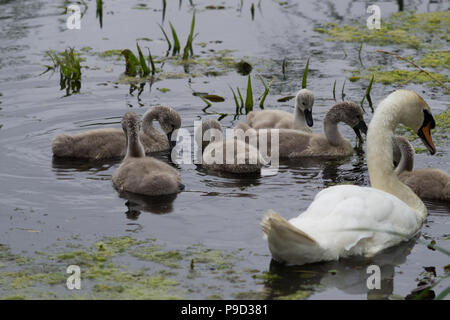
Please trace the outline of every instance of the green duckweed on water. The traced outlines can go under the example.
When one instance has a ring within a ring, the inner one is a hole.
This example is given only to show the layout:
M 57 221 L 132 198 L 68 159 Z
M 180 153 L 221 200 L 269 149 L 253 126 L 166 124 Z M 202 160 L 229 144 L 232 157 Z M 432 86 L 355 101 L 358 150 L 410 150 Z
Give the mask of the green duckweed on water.
M 386 20 L 381 20 L 381 28 L 370 30 L 364 25 L 354 24 L 342 26 L 336 23 L 329 23 L 321 27 L 313 29 L 317 32 L 322 33 L 327 35 L 326 40 L 333 41 L 366 43 L 377 45 L 385 45 L 394 44 L 417 49 L 421 47 L 428 46 L 432 43 L 439 44 L 450 40 L 449 31 L 450 27 L 450 12 L 445 11 L 443 12 L 411 13 L 401 12 L 393 14 Z
M 178 250 L 168 249 L 154 239 L 137 240 L 131 237 L 106 237 L 88 247 L 73 242 L 57 248 L 53 247 L 50 253 L 36 252 L 32 258 L 26 258 L 12 253 L 8 247 L 0 245 L 0 299 L 149 299 L 182 299 L 196 293 L 200 298 L 217 299 L 224 299 L 224 285 L 229 286 L 229 290 L 235 291 L 248 281 L 261 285 L 260 281 L 277 279 L 277 275 L 269 276 L 256 269 L 248 269 L 237 267 L 237 263 L 242 260 L 243 249 L 230 252 L 205 247 L 204 245 L 193 245 Z M 81 276 L 81 290 L 68 290 L 66 284 L 69 275 L 65 271 L 70 264 L 80 266 Z M 249 298 L 261 297 L 261 292 L 246 292 Z
M 450 69 L 450 51 L 448 50 L 444 50 L 440 51 L 436 50 L 432 50 L 432 51 L 427 53 L 419 60 L 419 64 L 423 67 L 439 68 L 443 68 Z
M 381 83 L 386 85 L 395 84 L 405 84 L 411 82 L 415 83 L 426 84 L 429 86 L 439 86 L 431 77 L 424 73 L 420 72 L 416 69 L 406 70 L 385 70 L 380 66 L 371 66 L 364 70 L 358 69 L 352 70 L 352 75 L 349 79 L 353 82 L 357 81 L 360 79 L 371 79 L 372 75 L 374 75 L 374 83 Z M 450 78 L 443 74 L 428 71 L 432 76 L 443 83 L 450 82 Z
M 371 66 L 363 70 L 359 69 L 352 70 L 349 80 L 355 82 L 361 79 L 370 79 L 374 74 L 374 82 L 389 85 L 395 84 L 404 85 L 410 82 L 414 83 L 425 84 L 430 87 L 442 87 L 444 94 L 450 94 L 447 84 L 450 80 L 447 74 L 441 73 L 450 66 L 450 51 L 438 49 L 450 40 L 450 12 L 408 13 L 403 12 L 395 13 L 381 23 L 381 29 L 370 30 L 364 25 L 355 24 L 343 25 L 335 23 L 329 23 L 313 30 L 326 35 L 325 40 L 340 42 L 350 42 L 374 45 L 393 45 L 398 47 L 415 48 L 417 52 L 410 60 L 415 61 L 421 68 L 433 68 L 433 71 L 427 70 L 432 77 L 407 64 L 406 68 L 396 69 L 391 69 L 377 65 Z M 372 55 L 381 53 L 370 53 Z
M 311 295 L 311 291 L 301 290 L 299 290 L 295 292 L 295 293 L 283 296 L 278 297 L 277 299 L 282 300 L 303 300 L 307 298 Z

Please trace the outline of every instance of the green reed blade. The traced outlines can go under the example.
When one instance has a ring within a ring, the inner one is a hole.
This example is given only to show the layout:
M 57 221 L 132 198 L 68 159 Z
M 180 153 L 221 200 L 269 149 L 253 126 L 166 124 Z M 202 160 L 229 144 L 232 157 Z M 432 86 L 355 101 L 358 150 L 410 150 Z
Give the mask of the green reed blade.
M 193 15 L 191 23 L 190 31 L 187 42 L 184 48 L 183 53 L 183 60 L 187 60 L 189 56 L 189 53 L 192 57 L 193 55 L 193 49 L 192 44 L 194 39 L 195 19 L 195 9 L 193 12 Z
M 253 93 L 252 89 L 251 78 L 250 73 L 248 76 L 248 80 L 246 96 L 245 107 L 246 114 L 253 110 Z
M 148 49 L 147 47 L 148 51 L 149 56 L 148 56 L 151 67 L 151 72 L 153 76 L 156 72 L 156 68 L 154 64 L 153 58 L 151 54 L 151 52 L 149 48 Z
M 169 23 L 171 30 L 173 38 L 173 42 L 174 42 L 173 46 L 173 50 L 172 55 L 176 55 L 180 52 L 181 46 L 180 48 L 180 43 L 175 29 L 171 23 L 169 21 Z
M 334 81 L 333 90 L 333 98 L 335 102 L 336 100 L 336 96 L 335 92 L 336 86 L 336 80 Z
M 309 58 L 308 58 L 303 75 L 302 82 L 302 89 L 305 89 L 307 84 L 307 80 L 309 65 Z
M 168 50 L 169 52 L 172 47 L 172 45 L 165 31 L 162 26 L 163 25 L 158 24 L 165 38 L 168 45 Z
M 143 54 L 142 53 L 141 49 L 138 44 L 137 42 L 136 44 L 137 48 L 139 57 L 139 61 L 141 69 L 141 75 L 144 77 L 150 74 L 150 69 L 147 64 Z

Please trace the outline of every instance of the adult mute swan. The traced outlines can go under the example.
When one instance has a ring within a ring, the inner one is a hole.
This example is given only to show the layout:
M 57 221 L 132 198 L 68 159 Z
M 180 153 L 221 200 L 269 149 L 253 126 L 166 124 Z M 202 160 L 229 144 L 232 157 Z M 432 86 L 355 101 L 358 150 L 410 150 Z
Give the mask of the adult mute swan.
M 395 170 L 400 180 L 407 185 L 422 199 L 439 200 L 450 201 L 450 175 L 441 170 L 433 168 L 426 168 L 413 170 L 414 164 L 414 149 L 405 137 L 396 136 L 394 139 L 394 161 L 398 163 L 397 167 Z
M 370 179 L 372 187 L 362 187 L 350 185 L 333 186 L 319 192 L 306 211 L 295 218 L 288 221 L 273 211 L 267 212 L 262 221 L 262 229 L 267 237 L 268 245 L 274 259 L 281 262 L 298 265 L 322 261 L 329 261 L 355 255 L 370 257 L 387 248 L 395 245 L 406 239 L 391 232 L 400 233 L 410 239 L 420 228 L 427 215 L 426 207 L 417 195 L 407 186 L 400 181 L 394 172 L 392 139 L 396 125 L 402 123 L 416 132 L 433 155 L 436 151 L 429 131 L 436 126 L 427 103 L 413 91 L 397 90 L 386 97 L 379 105 L 375 112 L 369 127 L 367 138 L 367 160 Z M 375 230 L 388 231 L 379 232 Z
M 55 137 L 52 142 L 52 150 L 55 157 L 60 158 L 75 158 L 89 160 L 101 160 L 115 158 L 124 158 L 126 151 L 126 136 L 121 128 L 108 128 L 87 131 L 72 135 L 60 134 Z M 154 106 L 143 115 L 142 129 L 139 134 L 146 153 L 158 152 L 168 150 L 175 145 L 171 138 L 172 133 L 181 126 L 181 119 L 178 113 L 172 108 L 165 106 Z M 164 134 L 153 126 L 154 119 L 159 122 Z
M 307 132 L 312 132 L 309 127 L 313 127 L 312 109 L 314 102 L 314 95 L 309 89 L 302 89 L 296 94 L 295 101 L 294 114 L 285 111 L 277 110 L 273 110 L 251 111 L 247 116 L 247 122 L 250 127 L 255 129 L 268 128 L 282 128 L 299 130 Z
M 177 193 L 184 189 L 184 185 L 181 184 L 181 179 L 177 170 L 165 163 L 154 158 L 145 156 L 145 152 L 139 137 L 140 123 L 139 116 L 132 112 L 127 112 L 122 119 L 122 125 L 127 141 L 127 150 L 126 155 L 119 167 L 113 174 L 112 179 L 114 186 L 120 191 L 122 191 L 151 196 L 155 196 L 173 194 Z

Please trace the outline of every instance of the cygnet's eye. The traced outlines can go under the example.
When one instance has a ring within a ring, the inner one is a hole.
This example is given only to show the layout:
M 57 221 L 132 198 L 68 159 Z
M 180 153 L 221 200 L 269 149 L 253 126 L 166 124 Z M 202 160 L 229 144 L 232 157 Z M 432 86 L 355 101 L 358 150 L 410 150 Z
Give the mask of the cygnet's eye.
M 302 105 L 305 106 L 306 106 L 304 101 L 303 103 L 302 101 Z

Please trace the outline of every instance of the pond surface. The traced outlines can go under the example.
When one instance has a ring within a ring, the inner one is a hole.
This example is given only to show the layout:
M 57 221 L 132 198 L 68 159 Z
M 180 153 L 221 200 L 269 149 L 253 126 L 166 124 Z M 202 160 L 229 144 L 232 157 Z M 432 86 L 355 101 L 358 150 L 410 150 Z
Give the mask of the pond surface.
M 190 65 L 188 74 L 182 64 L 157 62 L 166 54 L 167 44 L 158 25 L 162 24 L 171 39 L 169 21 L 176 28 L 183 49 L 189 30 L 193 9 L 188 1 L 168 1 L 164 16 L 161 1 L 104 1 L 101 28 L 96 12 L 96 1 L 87 1 L 80 5 L 83 14 L 80 30 L 67 30 L 65 8 L 70 2 L 33 0 L 13 1 L 0 0 L 0 204 L 0 243 L 14 258 L 0 260 L 0 293 L 1 297 L 46 298 L 72 296 L 118 298 L 137 297 L 92 289 L 98 278 L 86 279 L 81 290 L 71 292 L 65 288 L 66 266 L 64 259 L 51 259 L 41 253 L 60 254 L 78 248 L 89 248 L 108 237 L 129 237 L 140 240 L 153 239 L 166 250 L 181 253 L 177 267 L 123 252 L 114 257 L 113 264 L 135 268 L 145 268 L 147 273 L 158 272 L 175 280 L 173 297 L 201 299 L 208 298 L 268 298 L 352 299 L 385 298 L 392 294 L 406 297 L 427 275 L 424 267 L 434 267 L 438 277 L 442 276 L 449 257 L 414 240 L 392 249 L 370 261 L 360 259 L 299 267 L 284 267 L 272 261 L 260 227 L 260 222 L 265 211 L 272 208 L 286 218 L 294 217 L 307 208 L 316 193 L 328 186 L 341 183 L 369 185 L 364 151 L 342 161 L 298 161 L 282 162 L 278 174 L 272 176 L 242 177 L 213 175 L 193 165 L 178 165 L 186 190 L 171 199 L 155 201 L 139 197 L 120 197 L 112 185 L 111 176 L 120 162 L 93 164 L 71 161 L 52 160 L 51 140 L 58 133 L 74 133 L 94 128 L 118 127 L 122 115 L 129 110 L 142 114 L 152 105 L 169 105 L 181 114 L 183 127 L 193 132 L 194 120 L 221 117 L 222 126 L 231 127 L 246 115 L 234 116 L 235 106 L 230 86 L 245 91 L 248 80 L 222 61 L 237 62 L 243 59 L 252 64 L 253 87 L 255 98 L 262 94 L 264 87 L 255 75 L 260 74 L 268 81 L 275 78 L 264 107 L 292 111 L 293 100 L 281 103 L 276 99 L 293 94 L 299 89 L 306 60 L 310 58 L 308 86 L 315 94 L 313 114 L 315 132 L 321 132 L 323 115 L 333 104 L 333 82 L 337 80 L 336 95 L 340 100 L 342 83 L 350 74 L 348 70 L 361 67 L 358 55 L 359 43 L 328 42 L 313 28 L 332 21 L 343 25 L 355 20 L 364 25 L 367 15 L 364 1 L 320 1 L 298 4 L 294 1 L 256 1 L 253 20 L 249 0 L 240 8 L 240 1 L 195 1 L 196 15 L 194 56 L 207 62 Z M 118 80 L 125 68 L 122 57 L 104 52 L 128 48 L 135 52 L 137 38 L 142 48 L 149 47 L 162 73 L 151 89 L 147 82 L 141 94 L 130 84 Z M 83 54 L 81 92 L 68 95 L 60 89 L 58 72 L 43 74 L 49 61 L 44 57 L 47 50 L 63 51 L 71 46 Z M 448 248 L 450 207 L 448 203 L 426 202 L 429 216 L 418 239 Z M 416 91 L 427 101 L 436 115 L 448 109 L 448 97 L 441 90 L 409 82 L 405 87 Z M 445 140 L 434 157 L 424 153 L 416 155 L 416 168 L 433 167 L 449 171 L 449 144 Z M 65 279 L 53 283 L 31 280 L 25 285 L 10 285 L 18 276 L 4 273 L 26 270 L 32 273 L 40 267 L 40 272 L 59 272 Z M 222 269 L 210 259 L 196 267 L 200 258 L 190 258 L 188 251 L 199 243 L 205 252 L 213 252 L 228 261 Z M 371 264 L 380 264 L 382 273 L 382 293 L 368 290 L 366 267 Z M 368 81 L 346 82 L 345 100 L 361 101 Z M 404 9 L 419 12 L 448 10 L 448 4 L 411 1 Z M 204 110 L 206 103 L 192 94 L 192 90 L 223 96 L 226 100 Z M 390 85 L 374 84 L 370 95 L 375 105 L 394 89 Z M 384 18 L 398 11 L 397 2 L 379 2 Z M 372 52 L 379 47 L 365 46 L 360 54 L 364 64 L 375 63 Z M 356 144 L 351 128 L 341 127 L 341 131 Z M 437 294 L 449 285 L 448 279 L 434 288 Z M 365 119 L 368 124 L 372 115 L 366 103 Z M 280 71 L 284 58 L 287 62 L 285 75 Z M 167 161 L 169 154 L 163 153 L 156 156 Z M 403 49 L 405 55 L 414 54 L 412 49 Z M 384 46 L 386 50 L 397 50 L 394 46 Z M 197 275 L 188 274 L 200 267 Z M 27 263 L 17 263 L 18 256 Z

